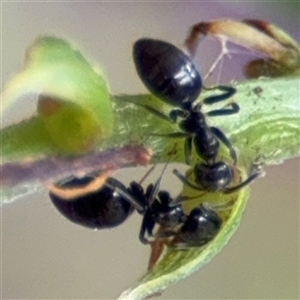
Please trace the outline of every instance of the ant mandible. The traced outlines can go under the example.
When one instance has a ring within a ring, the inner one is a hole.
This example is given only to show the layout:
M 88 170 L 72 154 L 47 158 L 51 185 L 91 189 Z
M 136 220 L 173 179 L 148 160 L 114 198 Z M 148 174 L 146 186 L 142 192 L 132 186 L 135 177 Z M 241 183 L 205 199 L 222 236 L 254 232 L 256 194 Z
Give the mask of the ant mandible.
M 192 143 L 193 141 L 197 154 L 210 164 L 214 163 L 216 159 L 220 145 L 219 140 L 229 149 L 230 155 L 236 165 L 237 157 L 235 151 L 230 142 L 224 134 L 219 128 L 208 126 L 205 119 L 205 115 L 213 117 L 235 114 L 239 111 L 239 107 L 237 103 L 233 102 L 229 103 L 227 108 L 218 109 L 210 111 L 205 114 L 200 111 L 203 104 L 210 105 L 227 99 L 236 93 L 235 88 L 227 86 L 217 86 L 210 89 L 217 89 L 223 92 L 222 94 L 205 98 L 202 103 L 194 104 L 200 93 L 203 87 L 200 74 L 193 63 L 191 58 L 182 51 L 173 45 L 164 41 L 151 39 L 141 39 L 135 42 L 133 49 L 133 57 L 138 75 L 149 91 L 163 101 L 175 107 L 171 111 L 168 117 L 150 106 L 141 104 L 145 108 L 160 117 L 171 122 L 176 122 L 178 117 L 183 118 L 179 123 L 179 127 L 182 131 L 159 136 L 178 137 L 185 137 L 185 160 L 188 165 L 191 161 Z

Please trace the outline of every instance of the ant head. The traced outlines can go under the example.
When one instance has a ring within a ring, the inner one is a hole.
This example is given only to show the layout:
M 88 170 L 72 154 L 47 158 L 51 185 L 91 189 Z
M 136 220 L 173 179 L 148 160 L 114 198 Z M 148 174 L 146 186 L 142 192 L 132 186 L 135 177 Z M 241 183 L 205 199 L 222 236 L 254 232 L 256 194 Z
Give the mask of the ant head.
M 204 190 L 211 192 L 221 191 L 227 187 L 233 180 L 231 167 L 224 162 L 220 161 L 211 165 L 212 164 L 206 164 L 200 163 L 195 166 L 194 170 L 194 174 L 196 183 L 200 185 Z
M 202 88 L 202 81 L 199 73 L 189 56 L 173 45 L 164 41 L 149 39 L 141 39 L 134 43 L 133 52 L 133 56 L 137 72 L 140 78 L 147 88 L 152 93 L 163 101 L 173 106 L 185 109 L 189 106 L 196 100 L 200 93 Z
M 219 231 L 222 224 L 222 220 L 214 210 L 207 208 L 201 204 L 200 206 L 193 209 L 179 232 L 175 237 L 171 244 L 180 249 L 185 249 L 191 247 L 199 247 L 204 245 L 211 241 L 215 237 Z

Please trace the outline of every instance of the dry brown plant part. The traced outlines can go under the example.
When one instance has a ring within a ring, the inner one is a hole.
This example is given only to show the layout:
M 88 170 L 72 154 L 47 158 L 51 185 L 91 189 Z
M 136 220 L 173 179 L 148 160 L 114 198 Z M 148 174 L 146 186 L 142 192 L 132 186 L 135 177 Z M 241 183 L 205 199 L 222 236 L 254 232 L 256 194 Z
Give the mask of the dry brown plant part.
M 193 25 L 185 41 L 185 47 L 191 56 L 195 55 L 199 42 L 206 36 L 211 36 L 218 39 L 221 43 L 222 51 L 209 71 L 206 77 L 210 75 L 213 70 L 220 61 L 229 51 L 227 48 L 227 42 L 230 42 L 261 54 L 262 58 L 256 59 L 249 62 L 244 67 L 244 73 L 247 78 L 257 78 L 261 76 L 276 77 L 291 75 L 295 76 L 299 75 L 300 63 L 300 47 L 298 42 L 296 41 L 280 28 L 271 23 L 260 20 L 247 20 L 239 21 L 227 19 L 221 19 L 208 22 L 201 22 Z

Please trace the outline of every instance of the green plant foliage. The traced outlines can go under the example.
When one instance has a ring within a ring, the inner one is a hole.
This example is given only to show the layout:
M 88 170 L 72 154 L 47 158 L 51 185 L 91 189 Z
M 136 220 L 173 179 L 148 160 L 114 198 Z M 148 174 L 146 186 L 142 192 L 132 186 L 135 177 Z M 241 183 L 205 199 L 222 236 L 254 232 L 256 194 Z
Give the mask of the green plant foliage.
M 23 121 L 20 123 L 9 126 L 1 130 L 1 148 L 2 164 L 6 161 L 13 160 L 21 160 L 27 157 L 39 157 L 42 152 L 44 156 L 48 156 L 56 152 L 56 148 L 42 120 L 37 116 L 35 116 L 30 119 Z
M 112 106 L 109 97 L 108 87 L 102 75 L 86 60 L 82 54 L 63 39 L 45 36 L 38 38 L 26 52 L 24 69 L 13 78 L 6 86 L 2 95 L 2 113 L 4 113 L 7 107 L 21 96 L 30 93 L 47 95 L 49 101 L 39 101 L 38 119 L 27 120 L 20 126 L 15 126 L 3 132 L 3 138 L 7 137 L 9 130 L 9 136 L 19 136 L 24 133 L 23 124 L 27 129 L 32 141 L 36 138 L 33 144 L 42 143 L 41 151 L 36 148 L 30 153 L 30 145 L 24 149 L 24 156 L 30 154 L 34 157 L 50 152 L 43 145 L 51 145 L 50 149 L 55 153 L 72 154 L 82 153 L 92 149 L 95 144 L 110 136 L 112 132 L 113 118 Z M 21 154 L 18 143 L 4 139 L 5 149 L 1 150 L 4 158 L 9 156 L 14 157 L 16 153 Z M 46 129 L 49 134 L 40 134 Z
M 168 248 L 162 259 L 158 263 L 155 267 L 151 270 L 134 285 L 123 293 L 118 299 L 145 299 L 158 292 L 161 292 L 171 285 L 193 273 L 206 264 L 217 254 L 218 254 L 227 243 L 238 227 L 249 195 L 249 189 L 247 188 L 241 191 L 236 198 L 236 202 L 232 209 L 222 216 L 224 224 L 221 230 L 211 243 L 200 248 L 192 248 L 185 251 Z
M 300 111 L 299 78 L 284 78 L 277 79 L 261 79 L 248 81 L 235 85 L 237 92 L 233 99 L 240 105 L 240 113 L 228 117 L 228 116 L 209 118 L 209 124 L 221 128 L 230 139 L 232 143 L 239 153 L 239 162 L 241 166 L 247 167 L 257 158 L 263 158 L 266 164 L 277 164 L 286 159 L 295 157 L 299 155 L 300 137 Z M 167 153 L 176 147 L 177 152 L 170 160 L 184 163 L 183 150 L 183 138 L 168 138 L 149 135 L 156 133 L 163 134 L 178 131 L 178 124 L 172 124 L 150 113 L 145 109 L 138 107 L 139 103 L 146 104 L 161 110 L 167 115 L 171 109 L 152 95 L 141 95 L 137 96 L 121 96 L 115 97 L 116 107 L 115 135 L 110 139 L 110 143 L 128 140 L 143 144 L 154 151 L 153 163 L 165 162 L 169 157 Z M 206 106 L 202 108 L 207 111 L 219 106 L 213 105 L 213 107 Z M 211 94 L 204 91 L 199 100 Z M 226 149 L 222 150 L 220 156 L 227 156 Z M 127 105 L 128 100 L 138 105 Z M 194 164 L 198 158 L 194 154 Z
M 281 78 L 276 80 L 262 79 L 244 82 L 236 86 L 238 92 L 234 97 L 241 107 L 239 114 L 233 116 L 210 118 L 208 123 L 220 127 L 229 137 L 239 154 L 238 163 L 240 170 L 246 172 L 254 160 L 264 161 L 266 165 L 278 164 L 287 159 L 300 156 L 300 111 L 299 78 Z M 235 203 L 233 207 L 222 214 L 224 224 L 221 231 L 211 243 L 200 249 L 191 249 L 187 251 L 179 251 L 169 248 L 161 260 L 143 277 L 135 284 L 121 295 L 119 299 L 144 299 L 165 289 L 170 285 L 191 274 L 205 264 L 224 247 L 238 226 L 249 195 L 249 188 L 246 188 L 230 197 L 218 193 L 205 195 L 211 203 L 224 203 L 224 200 Z M 147 140 L 159 154 L 155 157 L 159 162 L 167 160 L 167 153 L 179 142 L 178 152 L 174 157 L 176 161 L 184 162 L 182 143 L 182 139 L 175 140 L 168 138 L 152 137 Z M 170 132 L 177 130 L 176 126 L 171 130 L 169 122 L 161 121 L 159 128 L 160 132 Z M 185 187 L 184 194 L 194 197 L 200 192 Z M 193 201 L 189 201 L 189 208 L 194 207 L 202 201 L 201 196 Z M 224 148 L 219 155 L 228 158 L 228 154 Z M 154 124 L 148 126 L 153 133 L 153 128 L 157 128 Z M 155 106 L 157 101 L 154 97 L 152 100 Z M 147 101 L 149 106 L 151 103 L 148 96 Z M 138 102 L 138 98 L 133 100 Z M 142 130 L 137 128 L 137 132 Z
M 162 163 L 167 161 L 184 163 L 183 139 L 152 135 L 179 131 L 178 125 L 166 121 L 151 113 L 142 106 L 146 104 L 168 115 L 170 107 L 151 95 L 129 95 L 109 96 L 105 82 L 86 61 L 81 54 L 61 39 L 46 37 L 37 40 L 28 51 L 25 69 L 8 84 L 3 96 L 7 105 L 28 91 L 43 95 L 39 100 L 37 114 L 30 119 L 3 129 L 1 133 L 2 137 L 1 154 L 4 163 L 12 160 L 18 164 L 29 158 L 34 160 L 41 156 L 48 157 L 65 154 L 76 154 L 81 153 L 82 158 L 87 150 L 103 151 L 120 147 L 129 144 L 141 144 L 153 152 L 152 163 Z M 238 167 L 244 177 L 252 162 L 258 159 L 262 160 L 268 165 L 277 164 L 287 159 L 299 156 L 300 137 L 299 78 L 260 79 L 236 84 L 237 92 L 233 99 L 239 104 L 241 111 L 233 116 L 209 118 L 209 124 L 221 128 L 228 136 L 238 153 Z M 122 294 L 121 299 L 142 299 L 163 290 L 168 286 L 187 276 L 205 264 L 224 247 L 238 226 L 249 195 L 247 188 L 229 197 L 233 205 L 221 214 L 224 223 L 220 232 L 213 241 L 204 247 L 185 251 L 169 249 L 160 261 L 143 278 Z M 7 190 L 8 197 L 16 197 L 36 189 L 36 181 L 26 182 L 26 190 L 16 186 Z M 227 148 L 222 147 L 219 157 L 228 160 Z M 199 100 L 218 91 L 206 91 L 201 94 Z M 198 160 L 194 152 L 193 165 Z M 214 105 L 211 109 L 216 109 L 219 105 Z M 59 159 L 68 159 L 66 155 Z M 208 112 L 211 107 L 204 107 Z

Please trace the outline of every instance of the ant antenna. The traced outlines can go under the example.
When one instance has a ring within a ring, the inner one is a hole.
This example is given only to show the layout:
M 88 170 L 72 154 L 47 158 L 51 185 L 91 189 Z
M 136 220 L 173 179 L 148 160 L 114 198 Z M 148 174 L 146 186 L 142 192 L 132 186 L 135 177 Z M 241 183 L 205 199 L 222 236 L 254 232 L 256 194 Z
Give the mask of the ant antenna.
M 177 149 L 177 142 L 168 154 L 169 156 L 169 157 L 164 167 L 160 176 L 154 185 L 149 196 L 149 201 L 148 205 L 151 205 L 153 202 L 158 192 L 162 179 L 162 178 L 167 166 L 169 163 L 172 156 L 173 155 L 177 153 L 176 147 Z M 150 170 L 151 170 L 156 166 L 153 166 Z M 149 171 L 145 174 L 147 175 L 149 172 Z
M 203 190 L 203 188 L 199 185 L 195 185 L 189 182 L 184 175 L 180 173 L 177 169 L 174 169 L 173 172 L 174 175 L 177 176 L 178 179 L 184 184 L 196 190 L 204 191 Z
M 204 192 L 202 193 L 192 197 L 186 196 L 182 196 L 180 195 L 173 200 L 169 205 L 170 207 L 174 207 L 178 205 L 181 205 L 183 202 L 199 198 L 200 197 L 205 194 L 204 193 Z
M 106 186 L 121 196 L 125 199 L 135 207 L 138 212 L 139 210 L 139 212 L 144 210 L 144 207 L 133 197 L 130 194 L 127 190 L 127 189 L 120 186 L 118 186 L 118 187 L 106 181 L 105 183 L 105 187 Z
M 140 202 L 133 197 L 127 189 L 122 187 L 123 186 L 116 186 L 107 181 L 106 180 L 105 185 L 123 197 L 135 207 L 137 211 L 142 212 L 146 209 L 142 206 Z M 149 196 L 147 205 L 150 206 L 153 202 L 158 192 L 161 183 L 162 177 L 164 173 L 167 166 L 168 162 L 167 162 L 164 167 L 162 172 L 160 176 L 152 188 Z M 150 173 L 154 170 L 155 166 L 152 166 L 146 173 L 142 178 L 139 183 L 140 184 L 148 177 Z
M 149 197 L 148 205 L 150 206 L 153 202 L 159 190 L 160 185 L 162 180 L 163 175 L 169 162 L 169 160 L 168 160 L 165 165 L 160 176 L 152 188 Z

